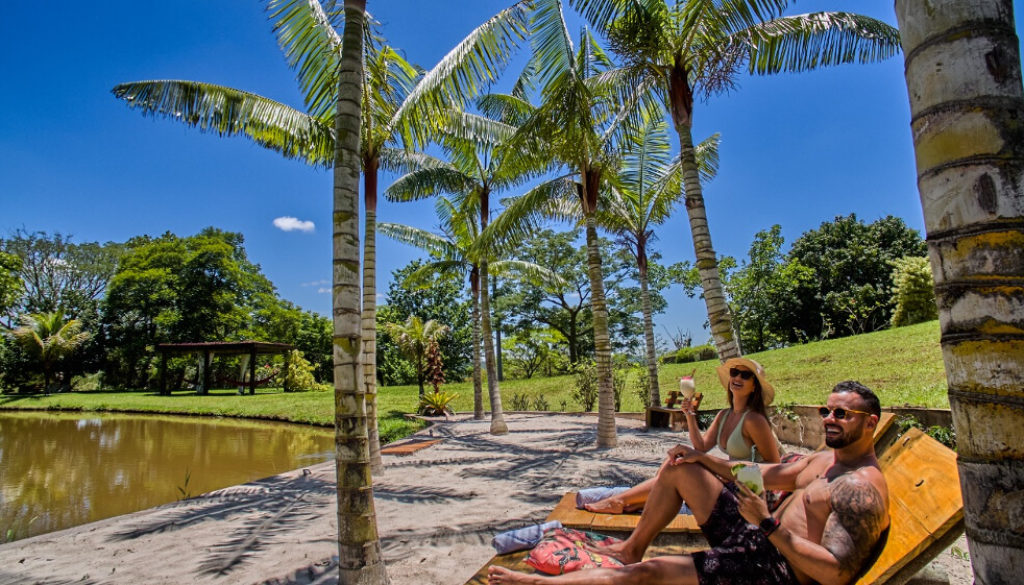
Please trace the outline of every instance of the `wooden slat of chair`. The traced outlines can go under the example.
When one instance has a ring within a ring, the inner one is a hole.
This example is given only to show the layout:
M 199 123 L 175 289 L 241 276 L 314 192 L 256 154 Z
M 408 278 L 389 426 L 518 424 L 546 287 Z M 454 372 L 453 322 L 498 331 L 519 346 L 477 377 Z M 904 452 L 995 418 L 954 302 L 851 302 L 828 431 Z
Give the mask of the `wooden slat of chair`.
M 856 583 L 860 585 L 880 585 L 891 580 L 901 583 L 933 558 L 963 531 L 963 505 L 956 463 L 956 454 L 918 429 L 911 428 L 880 459 L 880 465 L 886 478 L 889 492 L 891 526 L 887 542 L 876 561 Z

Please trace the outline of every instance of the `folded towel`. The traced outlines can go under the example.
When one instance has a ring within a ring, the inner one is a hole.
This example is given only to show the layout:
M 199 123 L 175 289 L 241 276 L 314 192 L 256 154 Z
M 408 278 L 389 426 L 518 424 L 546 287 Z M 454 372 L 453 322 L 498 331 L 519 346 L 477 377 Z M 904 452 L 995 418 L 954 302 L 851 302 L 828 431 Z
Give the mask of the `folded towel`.
M 627 491 L 628 487 L 621 486 L 617 487 L 605 487 L 585 488 L 578 491 L 576 495 L 576 508 L 583 509 L 585 505 L 599 501 Z
M 562 527 L 562 523 L 556 520 L 509 531 L 498 534 L 492 540 L 492 545 L 498 554 L 505 554 L 521 550 L 532 549 L 543 537 L 545 532 L 553 529 Z
M 605 487 L 585 488 L 578 491 L 576 497 L 576 507 L 584 510 L 584 506 L 624 492 L 630 488 L 620 486 L 618 487 Z M 684 501 L 678 513 L 682 515 L 693 515 L 691 510 Z

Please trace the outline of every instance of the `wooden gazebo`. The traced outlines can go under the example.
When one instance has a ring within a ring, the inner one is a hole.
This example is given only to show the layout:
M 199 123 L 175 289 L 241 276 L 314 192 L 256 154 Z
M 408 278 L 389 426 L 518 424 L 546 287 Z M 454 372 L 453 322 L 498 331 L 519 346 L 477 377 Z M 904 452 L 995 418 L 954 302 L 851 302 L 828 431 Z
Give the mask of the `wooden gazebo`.
M 295 348 L 291 344 L 250 341 L 239 341 L 237 342 L 204 342 L 157 344 L 156 349 L 161 354 L 160 369 L 160 394 L 169 394 L 166 385 L 166 367 L 168 355 L 195 354 L 202 356 L 201 367 L 202 380 L 199 393 L 204 394 L 208 391 L 210 384 L 210 366 L 212 356 L 216 354 L 229 355 L 249 355 L 249 395 L 255 394 L 256 382 L 256 357 L 260 354 L 285 354 Z

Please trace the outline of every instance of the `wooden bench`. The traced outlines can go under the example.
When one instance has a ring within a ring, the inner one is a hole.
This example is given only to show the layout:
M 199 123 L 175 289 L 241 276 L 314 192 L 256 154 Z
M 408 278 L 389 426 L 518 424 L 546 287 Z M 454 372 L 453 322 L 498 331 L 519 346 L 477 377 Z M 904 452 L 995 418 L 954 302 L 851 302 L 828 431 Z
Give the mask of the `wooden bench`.
M 918 429 L 912 428 L 881 456 L 879 462 L 888 484 L 890 505 L 890 528 L 888 537 L 875 562 L 863 572 L 854 585 L 883 585 L 887 583 L 904 583 L 954 541 L 964 530 L 962 499 L 956 465 L 956 454 Z M 466 585 L 482 585 L 486 583 L 488 566 L 496 564 L 518 571 L 535 572 L 523 562 L 527 553 L 521 552 L 495 556 L 477 572 Z M 659 554 L 685 554 L 693 550 L 680 547 L 665 546 L 647 552 L 649 557 Z M 557 514 L 562 508 L 557 507 L 547 519 L 562 519 Z M 558 505 L 563 507 L 571 494 L 567 494 Z M 569 504 L 575 512 L 574 499 Z

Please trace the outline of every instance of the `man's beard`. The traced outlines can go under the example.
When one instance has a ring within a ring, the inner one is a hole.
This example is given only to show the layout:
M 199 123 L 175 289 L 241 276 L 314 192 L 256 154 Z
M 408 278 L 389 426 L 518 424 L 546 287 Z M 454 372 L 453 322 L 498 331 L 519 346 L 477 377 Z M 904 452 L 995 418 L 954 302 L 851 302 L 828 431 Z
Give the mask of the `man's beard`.
M 860 427 L 854 430 L 844 431 L 839 427 L 835 428 L 840 428 L 840 432 L 838 435 L 830 436 L 826 434 L 825 442 L 827 447 L 834 449 L 842 448 L 851 444 L 860 439 L 863 434 L 863 427 Z

